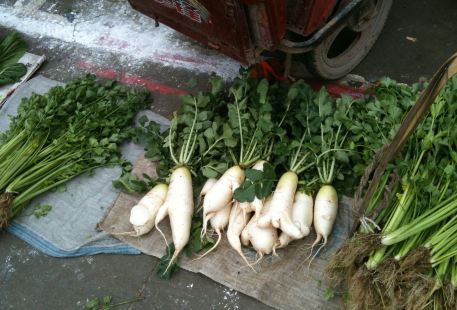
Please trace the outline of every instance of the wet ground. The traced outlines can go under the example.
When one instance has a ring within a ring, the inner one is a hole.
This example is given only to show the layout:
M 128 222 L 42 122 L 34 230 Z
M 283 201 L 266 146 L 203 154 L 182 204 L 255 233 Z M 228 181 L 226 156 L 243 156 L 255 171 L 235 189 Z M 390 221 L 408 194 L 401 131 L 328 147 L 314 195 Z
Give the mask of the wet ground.
M 24 33 L 33 53 L 47 55 L 47 62 L 38 73 L 63 82 L 87 72 L 114 77 L 128 77 L 128 81 L 138 81 L 149 86 L 156 91 L 154 111 L 168 117 L 179 104 L 175 96 L 169 94 L 177 89 L 193 91 L 205 88 L 211 70 L 230 78 L 238 70 L 238 64 L 172 31 L 157 32 L 157 40 L 151 43 L 154 47 L 144 47 L 131 36 L 144 40 L 151 23 L 130 10 L 124 1 L 28 0 L 0 0 L 0 36 L 6 33 L 7 28 L 14 28 Z M 129 300 L 140 294 L 146 298 L 142 301 L 120 307 L 122 309 L 268 309 L 265 305 L 249 297 L 231 290 L 201 275 L 180 270 L 171 281 L 158 280 L 152 272 L 159 260 L 143 255 L 103 255 L 66 259 L 57 259 L 43 255 L 22 241 L 7 233 L 0 233 L 0 309 L 83 309 L 87 300 L 99 296 L 111 295 L 118 301 Z M 422 77 L 429 78 L 442 62 L 457 50 L 457 3 L 452 0 L 431 1 L 421 0 L 395 1 L 387 24 L 380 38 L 367 57 L 354 72 L 372 80 L 386 75 L 403 82 L 411 83 Z M 132 31 L 117 37 L 119 18 L 132 23 Z M 91 21 L 101 22 L 92 26 Z

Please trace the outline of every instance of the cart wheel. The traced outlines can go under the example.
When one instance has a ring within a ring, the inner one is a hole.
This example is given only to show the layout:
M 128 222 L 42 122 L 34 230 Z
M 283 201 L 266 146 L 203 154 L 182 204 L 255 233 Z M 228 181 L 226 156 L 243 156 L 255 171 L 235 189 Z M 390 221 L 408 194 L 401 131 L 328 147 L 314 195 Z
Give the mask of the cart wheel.
M 362 61 L 376 41 L 382 30 L 386 20 L 392 4 L 392 0 L 371 0 L 367 6 L 362 9 L 360 13 L 351 18 L 346 24 L 340 27 L 313 50 L 305 54 L 305 65 L 312 74 L 327 79 L 337 79 L 343 77 L 351 71 Z

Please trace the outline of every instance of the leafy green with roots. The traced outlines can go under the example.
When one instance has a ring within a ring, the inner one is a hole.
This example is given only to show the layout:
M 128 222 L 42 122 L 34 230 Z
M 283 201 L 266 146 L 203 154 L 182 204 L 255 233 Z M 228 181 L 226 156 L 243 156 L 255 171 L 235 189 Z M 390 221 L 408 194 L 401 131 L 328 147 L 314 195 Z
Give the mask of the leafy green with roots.
M 176 130 L 177 124 L 177 117 L 175 112 L 174 118 L 171 123 L 171 129 L 170 127 L 167 143 L 169 148 L 169 152 L 172 159 L 176 166 L 187 166 L 190 161 L 191 157 L 194 153 L 197 136 L 194 130 L 197 118 L 198 113 L 198 109 L 195 98 L 194 100 L 194 107 L 195 109 L 194 114 L 194 118 L 191 126 L 190 131 L 186 139 L 184 141 L 186 142 L 180 147 L 179 156 L 179 160 L 174 154 L 173 148 L 174 148 L 172 136 L 175 135 L 174 130 Z M 190 144 L 191 146 L 189 150 Z
M 299 178 L 300 186 L 308 191 L 312 188 L 312 185 L 317 181 L 312 176 L 315 164 L 312 154 L 311 142 L 312 136 L 311 125 L 309 121 L 309 116 L 311 104 L 314 98 L 314 93 L 310 87 L 302 81 L 298 81 L 290 86 L 286 96 L 286 104 L 285 111 L 291 115 L 284 114 L 280 120 L 278 127 L 286 131 L 277 137 L 279 145 L 283 145 L 283 147 L 276 147 L 273 156 L 280 159 L 279 161 L 285 167 L 285 171 L 289 171 L 295 173 Z
M 228 123 L 225 127 L 225 133 L 224 142 L 229 149 L 229 153 L 235 165 L 239 165 L 244 168 L 249 167 L 263 156 L 267 144 L 271 137 L 271 129 L 273 125 L 271 121 L 271 105 L 266 99 L 268 88 L 268 83 L 265 79 L 258 83 L 254 80 L 247 78 L 236 80 L 229 91 L 235 102 L 228 104 Z M 231 148 L 237 147 L 238 155 L 237 157 Z
M 337 176 L 340 169 L 341 164 L 349 165 L 351 157 L 347 154 L 352 152 L 346 144 L 349 133 L 348 126 L 350 122 L 348 115 L 352 108 L 353 98 L 344 95 L 335 101 L 330 98 L 325 90 L 322 89 L 317 95 L 314 102 L 318 110 L 317 118 L 320 123 L 320 140 L 318 144 L 315 138 L 316 166 L 321 184 L 332 184 Z M 344 175 L 340 174 L 340 178 L 344 180 Z
M 239 154 L 238 159 L 233 152 L 229 149 L 233 162 L 245 169 L 246 180 L 235 190 L 234 195 L 235 200 L 242 202 L 252 202 L 255 198 L 262 199 L 266 197 L 272 192 L 276 177 L 275 170 L 275 164 L 268 163 L 272 152 L 274 136 L 277 132 L 276 125 L 272 119 L 272 113 L 273 109 L 271 99 L 269 95 L 269 85 L 268 81 L 264 79 L 259 81 L 245 77 L 245 79 L 240 79 L 231 87 L 230 92 L 234 99 L 233 103 L 229 105 L 229 125 L 226 130 L 230 132 L 229 139 L 225 140 L 228 147 L 233 141 L 239 140 L 232 146 L 238 146 Z M 265 160 L 266 162 L 263 166 L 263 171 L 247 168 L 259 160 Z M 239 137 L 235 140 L 232 136 Z
M 204 167 L 211 163 L 213 157 L 225 152 L 225 147 L 223 141 L 222 122 L 215 112 L 221 106 L 222 102 L 215 103 L 213 95 L 205 95 L 200 93 L 196 96 L 187 95 L 182 97 L 183 105 L 178 113 L 174 114 L 169 131 L 166 134 L 165 142 L 163 146 L 168 149 L 168 152 L 175 166 L 187 166 L 195 176 Z
M 308 117 L 309 102 L 313 100 L 314 94 L 310 87 L 301 80 L 290 85 L 276 83 L 269 86 L 268 93 L 264 95 L 266 101 L 271 105 L 269 133 L 268 139 L 262 152 L 261 158 L 269 162 L 264 165 L 264 172 L 251 169 L 246 169 L 246 178 L 244 182 L 235 192 L 234 198 L 238 201 L 243 202 L 252 202 L 255 198 L 262 199 L 268 196 L 272 192 L 276 178 L 276 172 L 283 173 L 282 166 L 285 166 L 287 171 L 291 171 L 297 174 L 302 174 L 314 166 L 315 164 L 310 152 L 308 139 L 312 136 L 309 130 Z M 309 189 L 316 181 L 316 179 L 304 177 L 300 182 L 300 186 Z

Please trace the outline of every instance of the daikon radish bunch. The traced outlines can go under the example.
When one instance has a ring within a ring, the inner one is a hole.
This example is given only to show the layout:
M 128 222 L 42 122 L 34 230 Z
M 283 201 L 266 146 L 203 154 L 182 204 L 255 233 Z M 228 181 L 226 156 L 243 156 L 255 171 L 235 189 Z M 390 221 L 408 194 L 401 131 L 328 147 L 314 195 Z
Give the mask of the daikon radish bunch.
M 294 197 L 294 201 L 291 210 L 289 211 L 292 222 L 300 229 L 301 235 L 300 239 L 308 235 L 313 221 L 313 197 L 305 191 L 301 190 L 297 190 Z M 284 232 L 282 232 L 279 237 L 275 245 L 277 249 L 286 247 L 290 242 L 298 239 L 291 236 Z
M 268 100 L 268 82 L 264 80 L 259 81 L 246 77 L 242 77 L 234 82 L 229 91 L 232 102 L 227 104 L 228 112 L 228 118 L 224 126 L 224 142 L 234 165 L 226 171 L 206 194 L 203 201 L 203 224 L 202 237 L 206 232 L 207 223 L 215 217 L 223 216 L 225 220 L 228 210 L 226 206 L 232 203 L 235 190 L 239 188 L 245 179 L 245 169 L 257 162 L 253 170 L 247 170 L 254 175 L 256 170 L 261 171 L 264 167 L 264 161 L 260 161 L 265 154 L 272 136 L 273 123 L 271 119 L 272 106 Z M 249 202 L 235 202 L 230 211 L 227 235 L 229 243 L 240 255 L 246 263 L 250 265 L 241 249 L 240 235 L 250 218 L 252 207 Z M 263 204 L 261 200 L 257 200 L 257 211 L 261 210 Z M 219 229 L 214 220 L 211 225 L 215 231 Z M 273 184 L 271 179 L 270 190 Z
M 335 101 L 330 99 L 326 91 L 321 90 L 313 102 L 315 108 L 317 108 L 318 114 L 314 121 L 320 121 L 320 140 L 315 150 L 316 156 L 316 164 L 321 186 L 315 198 L 314 211 L 314 228 L 316 232 L 316 239 L 313 244 L 314 246 L 323 240 L 322 248 L 327 242 L 328 238 L 331 234 L 338 210 L 338 195 L 333 183 L 336 178 L 344 181 L 345 175 L 340 172 L 345 165 L 349 165 L 351 156 L 353 152 L 346 144 L 346 139 L 350 133 L 349 130 L 351 123 L 350 117 L 353 112 L 351 108 L 353 101 L 352 97 L 343 96 Z
M 168 174 L 168 170 L 173 166 L 173 162 L 167 159 L 167 149 L 163 149 L 164 137 L 161 133 L 163 130 L 160 125 L 150 120 L 144 115 L 138 119 L 135 131 L 134 142 L 145 145 L 145 158 L 154 161 L 158 161 L 156 168 L 157 176 L 153 177 L 143 173 L 141 178 L 136 175 L 129 172 L 125 173 L 119 178 L 113 181 L 113 186 L 126 192 L 131 193 L 142 193 L 147 192 L 145 196 L 130 210 L 130 215 L 129 220 L 133 227 L 133 231 L 117 233 L 116 235 L 123 235 L 139 237 L 148 233 L 154 228 L 156 215 L 165 200 L 168 189 L 166 182 L 166 175 L 163 170 Z
M 305 131 L 297 145 L 293 140 L 290 145 L 293 156 L 291 156 L 288 171 L 282 174 L 273 193 L 270 210 L 259 218 L 258 223 L 259 227 L 267 227 L 271 225 L 276 228 L 281 229 L 282 232 L 290 236 L 294 239 L 300 239 L 310 233 L 310 227 L 305 226 L 300 229 L 298 225 L 295 225 L 291 217 L 295 196 L 299 183 L 299 175 L 306 170 L 314 165 L 310 152 L 306 150 L 306 146 L 304 144 L 307 132 Z M 296 147 L 295 151 L 292 150 Z
M 221 140 L 212 141 L 212 144 L 205 139 L 204 132 L 212 126 L 213 108 L 210 104 L 210 97 L 200 94 L 197 96 L 183 96 L 184 103 L 179 114 L 175 114 L 171 123 L 171 127 L 168 133 L 164 147 L 168 148 L 169 154 L 175 165 L 171 170 L 167 194 L 164 202 L 158 211 L 155 220 L 155 225 L 158 230 L 166 241 L 165 236 L 157 225 L 168 215 L 172 232 L 174 251 L 164 272 L 165 274 L 172 265 L 189 241 L 191 233 L 192 221 L 194 214 L 194 205 L 192 179 L 193 169 L 198 169 L 206 155 L 212 150 L 217 147 Z
M 288 96 L 298 101 L 299 105 L 291 106 L 294 113 L 294 118 L 288 119 L 282 119 L 285 123 L 284 127 L 288 129 L 289 137 L 282 137 L 281 143 L 284 146 L 275 150 L 273 155 L 281 157 L 288 170 L 282 174 L 273 193 L 270 210 L 259 218 L 258 223 L 258 227 L 265 227 L 272 226 L 279 229 L 285 234 L 293 239 L 300 239 L 309 234 L 311 228 L 307 225 L 296 225 L 292 219 L 292 210 L 296 193 L 299 183 L 299 176 L 316 164 L 309 148 L 309 141 L 312 137 L 308 128 L 309 124 L 307 121 L 307 108 L 312 103 L 313 97 L 313 91 L 302 82 L 295 84 L 289 91 Z M 312 183 L 313 180 L 309 181 L 302 180 L 302 182 L 308 183 Z
M 241 237 L 241 241 L 246 247 L 250 243 L 256 251 L 259 257 L 258 261 L 255 263 L 262 261 L 263 256 L 271 253 L 275 254 L 275 246 L 277 242 L 278 238 L 278 233 L 277 229 L 272 226 L 264 227 L 259 227 L 256 217 L 252 217 L 247 225 L 242 232 Z M 269 212 L 272 199 L 272 195 L 266 199 L 264 206 L 261 211 L 259 215 L 260 216 Z
M 312 196 L 301 194 L 294 212 L 292 212 L 299 182 L 299 176 L 315 164 L 307 145 L 306 138 L 310 138 L 309 132 L 305 130 L 307 125 L 305 117 L 301 123 L 299 116 L 306 114 L 306 109 L 299 108 L 300 104 L 305 106 L 311 102 L 313 97 L 313 92 L 302 80 L 293 84 L 282 98 L 282 104 L 277 104 L 274 108 L 278 109 L 275 121 L 274 136 L 270 142 L 270 156 L 275 164 L 282 163 L 287 167 L 287 171 L 281 177 L 274 192 L 270 197 L 270 205 L 268 210 L 262 210 L 254 204 L 257 200 L 270 194 L 272 185 L 276 178 L 274 169 L 267 164 L 262 171 L 254 166 L 253 172 L 246 170 L 246 176 L 250 172 L 248 178 L 255 190 L 248 187 L 241 192 L 239 188 L 235 197 L 240 201 L 252 199 L 249 195 L 256 195 L 251 208 L 256 212 L 256 216 L 251 222 L 252 229 L 270 236 L 269 240 L 273 242 L 272 247 L 283 247 L 293 240 L 302 238 L 309 234 L 312 220 Z M 281 235 L 284 242 L 280 245 L 276 229 L 282 229 Z M 265 252 L 265 246 L 259 253 L 270 253 L 273 249 Z M 300 183 L 313 183 L 305 182 L 306 176 Z M 308 217 L 311 209 L 311 221 Z M 289 115 L 293 110 L 294 114 Z
M 264 204 L 264 200 L 273 190 L 276 178 L 276 174 L 273 165 L 264 160 L 259 160 L 250 168 L 245 170 L 245 181 L 234 191 L 234 199 L 242 204 L 246 212 L 255 211 L 255 218 L 258 219 L 263 208 Z
M 273 125 L 271 122 L 271 106 L 267 99 L 268 83 L 265 79 L 259 82 L 249 78 L 244 77 L 235 81 L 229 91 L 232 102 L 227 104 L 228 112 L 228 118 L 226 122 L 223 126 L 224 133 L 223 140 L 232 161 L 234 165 L 225 171 L 215 184 L 206 194 L 203 200 L 203 210 L 204 234 L 208 221 L 218 212 L 233 201 L 234 191 L 242 184 L 245 179 L 245 169 L 255 163 L 263 155 L 271 135 L 271 129 Z M 245 209 L 250 204 L 241 204 L 244 214 L 250 210 Z
M 222 233 L 228 225 L 232 206 L 231 202 L 225 206 L 225 207 L 218 211 L 212 216 L 210 220 L 210 224 L 213 229 L 218 236 L 218 238 L 212 247 L 202 255 L 199 258 L 199 259 L 205 256 L 211 252 L 216 249 L 220 242 L 222 237 Z M 199 198 L 204 197 L 209 190 L 216 184 L 217 180 L 213 178 L 209 178 L 205 183 L 200 193 Z M 201 238 L 203 241 L 203 235 L 206 231 L 206 227 L 201 229 Z
M 266 197 L 270 195 L 274 187 L 276 180 L 276 175 L 275 171 L 276 167 L 284 158 L 289 156 L 287 133 L 283 126 L 287 124 L 287 118 L 294 118 L 290 113 L 297 97 L 300 88 L 304 85 L 303 81 L 297 82 L 287 88 L 287 92 L 278 84 L 269 85 L 268 94 L 266 81 L 259 82 L 258 89 L 261 95 L 258 102 L 264 106 L 268 103 L 268 107 L 271 111 L 268 116 L 268 132 L 265 138 L 265 145 L 259 160 L 250 169 L 246 169 L 245 173 L 246 179 L 235 192 L 234 198 L 239 202 L 246 202 L 250 203 L 250 209 L 255 212 L 255 219 L 258 219 L 262 210 Z M 266 122 L 262 120 L 264 128 Z

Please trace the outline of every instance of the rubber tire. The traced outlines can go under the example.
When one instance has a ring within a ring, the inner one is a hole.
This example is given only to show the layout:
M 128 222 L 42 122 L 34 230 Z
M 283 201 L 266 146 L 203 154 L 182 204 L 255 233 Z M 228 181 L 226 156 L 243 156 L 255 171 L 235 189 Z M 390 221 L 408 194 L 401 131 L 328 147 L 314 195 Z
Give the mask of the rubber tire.
M 328 52 L 338 34 L 347 26 L 345 24 L 340 27 L 313 50 L 305 54 L 304 61 L 307 68 L 312 74 L 318 77 L 329 80 L 339 79 L 353 70 L 365 57 L 378 38 L 384 26 L 388 16 L 393 0 L 378 0 L 379 7 L 378 14 L 369 22 L 370 24 L 360 33 L 360 37 L 355 41 L 342 53 L 335 57 L 331 58 L 327 57 Z

